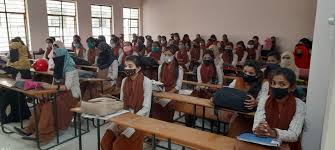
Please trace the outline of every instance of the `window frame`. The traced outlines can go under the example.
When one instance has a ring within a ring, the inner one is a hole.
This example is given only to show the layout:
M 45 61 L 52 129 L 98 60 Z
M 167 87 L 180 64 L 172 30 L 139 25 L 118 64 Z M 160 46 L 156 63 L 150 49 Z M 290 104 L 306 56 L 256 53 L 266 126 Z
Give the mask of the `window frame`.
M 100 35 L 104 35 L 106 38 L 106 40 L 109 39 L 111 39 L 111 35 L 113 34 L 112 26 L 113 20 L 112 21 L 113 17 L 113 7 L 108 5 L 101 5 L 95 4 L 91 4 L 90 6 L 91 10 L 90 8 L 91 14 L 91 20 L 92 28 L 91 26 L 92 33 L 92 37 L 93 37 L 97 38 L 98 37 L 93 34 L 93 19 L 99 19 L 99 23 L 100 33 L 103 33 Z M 110 31 L 109 35 L 106 35 L 105 34 L 103 31 L 102 26 L 103 19 L 109 19 L 110 21 Z M 101 16 L 99 17 L 93 17 L 92 12 L 92 6 L 96 6 L 100 7 Z M 110 18 L 104 17 L 103 18 L 102 11 L 102 7 L 109 7 L 111 11 Z M 110 37 L 108 38 L 107 36 L 108 36 Z
M 30 41 L 29 36 L 28 30 L 27 13 L 27 1 L 25 0 L 23 0 L 24 6 L 23 4 L 24 9 L 24 13 L 16 12 L 7 11 L 6 1 L 8 1 L 9 0 L 4 0 L 4 8 L 5 8 L 3 12 L 0 12 L 0 14 L 4 14 L 5 18 L 6 28 L 7 32 L 8 48 L 9 51 L 9 44 L 12 38 L 15 38 L 10 36 L 10 32 L 9 28 L 10 30 L 9 23 L 8 14 L 12 14 L 23 15 L 23 19 L 25 34 L 25 41 L 23 41 L 26 45 L 27 46 L 29 47 L 29 39 Z M 4 50 L 0 49 L 0 53 L 6 52 L 8 50 Z M 22 40 L 22 37 L 21 38 Z
M 66 48 L 73 48 L 72 47 L 72 45 L 69 47 L 65 44 L 64 27 L 64 18 L 69 17 L 73 17 L 74 19 L 74 35 L 71 36 L 78 34 L 78 30 L 77 15 L 77 6 L 76 1 L 58 0 L 45 0 L 48 1 L 56 1 L 61 3 L 60 8 L 60 13 L 62 14 L 49 14 L 48 11 L 48 4 L 46 5 L 47 7 L 48 26 L 48 35 L 51 36 L 49 28 L 52 27 L 57 27 L 55 26 L 50 26 L 49 23 L 49 16 L 58 17 L 60 17 L 60 21 L 61 21 L 59 29 L 61 29 L 61 35 L 59 36 L 53 36 L 53 37 L 61 39 L 61 40 L 64 44 Z M 70 15 L 64 15 L 63 12 L 63 2 L 68 3 L 74 3 L 75 8 L 74 9 L 75 12 L 74 13 L 75 15 L 74 16 Z
M 130 11 L 129 18 L 125 18 L 123 13 L 123 34 L 125 34 L 125 28 L 124 21 L 125 19 L 129 20 L 129 25 L 128 23 L 129 27 L 128 25 L 129 34 L 128 35 L 129 39 L 125 40 L 127 39 L 123 39 L 126 41 L 129 40 L 131 43 L 132 34 L 134 33 L 131 33 L 131 30 L 132 28 L 137 29 L 137 33 L 135 34 L 139 35 L 140 33 L 140 8 L 128 7 L 123 7 L 122 11 L 123 10 L 126 9 L 130 9 Z M 131 18 L 131 12 L 134 8 L 135 9 L 138 11 L 138 15 L 137 19 Z M 136 20 L 137 22 L 137 27 L 131 27 L 131 22 L 132 20 Z

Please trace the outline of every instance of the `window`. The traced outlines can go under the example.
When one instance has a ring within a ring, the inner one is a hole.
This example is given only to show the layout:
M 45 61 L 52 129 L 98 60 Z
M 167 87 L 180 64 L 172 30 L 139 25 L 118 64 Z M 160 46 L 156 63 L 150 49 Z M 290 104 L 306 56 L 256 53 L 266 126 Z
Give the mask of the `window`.
M 75 2 L 67 2 L 61 1 L 47 0 L 47 6 L 48 20 L 49 36 L 54 37 L 57 39 L 55 40 L 60 40 L 64 42 L 65 46 L 69 48 L 71 46 L 73 39 L 73 35 L 77 34 L 76 23 L 76 9 Z
M 111 38 L 111 24 L 112 8 L 107 6 L 101 6 L 91 5 L 91 9 L 92 25 L 92 35 L 97 38 L 99 35 L 103 35 L 106 37 L 106 41 L 109 42 Z
M 0 51 L 8 51 L 9 49 L 9 44 L 10 40 L 16 37 L 21 37 L 22 41 L 23 41 L 27 44 L 28 42 L 26 26 L 25 2 L 24 0 L 0 0 L 0 47 Z
M 138 35 L 139 33 L 139 9 L 137 8 L 123 8 L 123 21 L 124 39 L 126 41 L 131 41 L 132 36 L 131 35 L 135 33 L 136 34 Z

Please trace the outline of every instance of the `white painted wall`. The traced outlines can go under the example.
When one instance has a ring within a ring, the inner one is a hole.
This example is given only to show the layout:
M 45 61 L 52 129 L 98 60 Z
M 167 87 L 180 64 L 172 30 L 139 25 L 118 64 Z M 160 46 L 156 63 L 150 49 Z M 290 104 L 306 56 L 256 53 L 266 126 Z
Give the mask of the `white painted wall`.
M 118 35 L 123 33 L 123 7 L 128 7 L 141 8 L 141 0 L 75 0 L 77 4 L 77 21 L 78 29 L 77 33 L 80 35 L 83 40 L 85 40 L 92 35 L 91 22 L 91 17 L 90 6 L 91 4 L 111 6 L 113 7 L 113 12 L 112 33 Z M 27 14 L 28 22 L 28 30 L 30 37 L 30 44 L 33 51 L 37 51 L 40 48 L 45 48 L 45 40 L 48 36 L 48 25 L 46 4 L 46 0 L 27 0 L 27 8 L 28 16 Z
M 197 32 L 206 36 L 207 39 L 210 34 L 216 34 L 221 41 L 222 34 L 227 33 L 232 41 L 242 40 L 246 41 L 256 34 L 260 36 L 261 40 L 272 35 L 279 37 L 279 44 L 285 49 L 293 49 L 293 47 L 301 37 L 312 37 L 314 25 L 315 7 L 315 0 L 143 0 L 143 33 L 151 35 L 155 37 L 159 34 L 169 35 L 174 32 L 178 32 L 182 34 L 187 33 L 193 38 Z
M 333 43 L 335 43 L 333 37 L 335 36 L 334 31 L 327 21 L 328 17 L 335 13 L 335 0 L 318 0 L 314 33 L 314 39 L 312 56 L 309 85 L 307 101 L 307 114 L 305 132 L 303 135 L 303 149 L 306 150 L 335 150 L 335 145 L 334 141 L 335 135 L 334 124 L 335 126 L 334 113 L 334 81 L 334 76 L 333 72 L 335 65 L 334 56 L 335 58 L 334 51 L 335 49 L 332 49 Z

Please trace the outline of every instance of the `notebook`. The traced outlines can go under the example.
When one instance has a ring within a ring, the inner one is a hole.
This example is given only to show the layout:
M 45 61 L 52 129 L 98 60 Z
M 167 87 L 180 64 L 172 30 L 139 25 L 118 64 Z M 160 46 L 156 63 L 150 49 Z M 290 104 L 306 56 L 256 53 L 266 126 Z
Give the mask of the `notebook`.
M 281 141 L 276 139 L 271 138 L 257 137 L 255 134 L 251 133 L 244 133 L 237 137 L 238 140 L 251 143 L 267 146 L 274 147 L 280 147 L 281 143 Z

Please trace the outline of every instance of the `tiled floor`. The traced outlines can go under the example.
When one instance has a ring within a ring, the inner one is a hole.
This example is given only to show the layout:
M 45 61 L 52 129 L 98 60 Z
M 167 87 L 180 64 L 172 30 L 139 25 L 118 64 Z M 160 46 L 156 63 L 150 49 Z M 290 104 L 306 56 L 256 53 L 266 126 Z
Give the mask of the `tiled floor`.
M 20 136 L 16 134 L 7 135 L 1 132 L 0 133 L 0 150 L 36 150 L 37 148 L 36 143 L 32 141 L 28 141 L 22 140 Z M 97 150 L 97 129 L 95 128 L 90 124 L 90 127 L 91 131 L 83 136 L 83 150 Z M 78 138 L 76 138 L 72 140 L 56 147 L 51 150 L 78 150 Z M 73 128 L 71 128 L 61 134 L 61 141 L 66 139 L 74 135 L 74 131 Z M 104 125 L 101 129 L 101 138 L 105 132 L 106 128 L 108 128 L 108 125 Z M 175 150 L 179 150 L 183 149 L 180 146 L 172 144 L 172 149 Z M 151 150 L 151 145 L 145 144 L 144 145 L 144 150 Z M 16 123 L 14 124 L 10 124 L 6 125 L 7 127 L 12 128 L 14 127 L 12 126 L 20 126 L 18 125 L 20 124 Z M 162 141 L 158 144 L 167 147 L 167 142 L 163 141 Z M 202 120 L 198 119 L 197 123 L 200 127 L 201 123 L 201 121 Z M 208 129 L 209 124 L 207 121 L 205 125 Z M 161 147 L 156 149 L 161 150 Z M 176 114 L 175 116 L 180 116 Z M 84 126 L 86 127 L 86 123 Z M 50 145 L 45 145 L 48 146 Z

